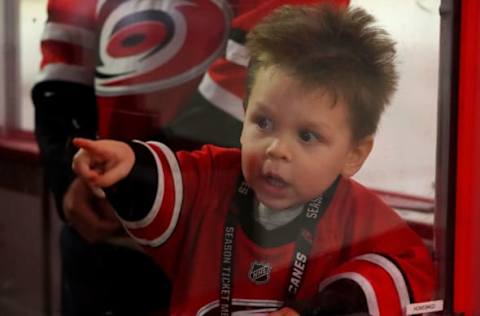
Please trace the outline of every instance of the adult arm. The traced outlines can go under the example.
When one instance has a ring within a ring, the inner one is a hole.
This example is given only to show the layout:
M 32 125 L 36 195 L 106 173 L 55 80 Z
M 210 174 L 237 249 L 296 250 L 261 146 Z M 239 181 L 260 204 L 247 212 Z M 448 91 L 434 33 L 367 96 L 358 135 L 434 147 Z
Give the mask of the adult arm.
M 96 102 L 93 85 L 93 63 L 95 35 L 91 27 L 94 1 L 89 0 L 79 5 L 74 2 L 65 0 L 48 0 L 48 17 L 43 31 L 41 43 L 42 61 L 38 80 L 32 90 L 32 100 L 35 107 L 35 132 L 49 185 L 54 195 L 56 204 L 60 217 L 64 219 L 63 208 L 63 197 L 74 177 L 70 165 L 75 150 L 70 144 L 71 139 L 76 136 L 94 138 L 97 130 Z
M 71 144 L 72 137 L 81 137 L 94 138 L 96 131 L 96 115 L 95 98 L 92 88 L 77 83 L 56 81 L 38 82 L 33 88 L 32 97 L 35 107 L 35 132 L 48 182 L 50 188 L 53 193 L 60 217 L 64 220 L 63 205 L 63 198 L 74 177 L 71 167 L 72 158 L 76 150 Z
M 120 226 L 113 214 L 113 210 L 107 202 L 97 198 L 85 184 L 76 179 L 71 169 L 72 158 L 76 151 L 70 141 L 75 137 L 95 138 L 97 130 L 97 107 L 93 84 L 95 52 L 95 37 L 93 20 L 96 1 L 90 0 L 79 2 L 64 0 L 49 0 L 48 5 L 48 18 L 44 29 L 41 43 L 42 59 L 39 78 L 32 90 L 32 98 L 35 108 L 35 133 L 49 187 L 53 194 L 57 210 L 60 218 L 67 221 L 87 240 L 92 242 L 102 240 L 116 231 Z

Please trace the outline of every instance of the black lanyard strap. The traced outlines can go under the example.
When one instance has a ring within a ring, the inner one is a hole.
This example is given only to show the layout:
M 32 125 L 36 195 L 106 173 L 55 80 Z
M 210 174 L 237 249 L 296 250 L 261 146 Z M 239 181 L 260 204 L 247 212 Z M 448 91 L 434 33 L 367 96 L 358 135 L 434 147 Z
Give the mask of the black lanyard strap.
M 301 285 L 311 251 L 318 221 L 326 209 L 338 182 L 338 178 L 327 191 L 323 195 L 313 199 L 306 204 L 301 215 L 303 218 L 297 238 L 291 266 L 290 270 L 289 283 L 286 293 L 286 301 L 293 301 L 297 294 Z M 234 268 L 235 236 L 238 221 L 237 216 L 239 210 L 239 206 L 246 205 L 252 205 L 252 203 L 246 203 L 245 199 L 251 199 L 253 195 L 251 191 L 242 178 L 238 186 L 236 194 L 231 206 L 225 223 L 223 235 L 223 245 L 221 257 L 220 286 L 220 315 L 227 316 L 231 315 L 233 279 Z
M 323 203 L 323 195 L 310 201 L 305 207 L 302 215 L 304 218 L 296 242 L 294 254 L 292 260 L 289 283 L 287 290 L 287 300 L 294 300 L 302 282 L 304 273 L 305 272 L 312 247 L 316 225 L 321 214 Z
M 224 229 L 222 254 L 221 259 L 220 286 L 220 310 L 221 316 L 230 316 L 232 290 L 232 286 L 234 261 L 234 245 L 236 225 L 237 221 L 235 216 L 230 212 L 227 218 Z

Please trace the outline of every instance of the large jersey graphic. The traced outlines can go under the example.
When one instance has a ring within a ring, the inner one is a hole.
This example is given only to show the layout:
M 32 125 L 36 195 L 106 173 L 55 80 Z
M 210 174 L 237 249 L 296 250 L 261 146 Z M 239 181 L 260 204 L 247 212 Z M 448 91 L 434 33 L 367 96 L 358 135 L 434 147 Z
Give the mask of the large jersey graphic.
M 229 2 L 218 0 L 87 0 L 83 1 L 49 0 L 49 16 L 42 39 L 43 57 L 39 82 L 52 82 L 49 88 L 54 89 L 55 81 L 72 82 L 95 88 L 99 118 L 99 136 L 125 139 L 151 137 L 157 134 L 160 128 L 173 120 L 194 93 L 202 76 L 213 61 L 221 55 L 224 51 L 233 15 Z
M 41 45 L 43 56 L 39 83 L 49 82 L 48 91 L 54 91 L 56 82 L 71 82 L 95 88 L 99 118 L 98 132 L 100 137 L 127 139 L 136 138 L 149 139 L 158 135 L 160 129 L 175 119 L 197 91 L 210 104 L 239 121 L 243 119 L 242 99 L 244 94 L 245 68 L 248 62 L 248 55 L 244 46 L 246 33 L 262 18 L 276 8 L 284 4 L 311 4 L 323 1 L 317 0 L 89 0 L 78 1 L 63 0 L 50 0 L 48 4 L 49 16 L 44 32 Z M 336 3 L 347 4 L 348 0 L 330 0 Z
M 174 87 L 199 77 L 206 71 L 211 62 L 223 52 L 231 20 L 230 6 L 222 1 L 203 0 L 191 1 L 152 1 L 148 0 L 120 1 L 100 2 L 97 12 L 97 26 L 100 30 L 99 41 L 99 63 L 96 68 L 96 89 L 98 95 L 121 95 L 133 93 L 145 93 Z

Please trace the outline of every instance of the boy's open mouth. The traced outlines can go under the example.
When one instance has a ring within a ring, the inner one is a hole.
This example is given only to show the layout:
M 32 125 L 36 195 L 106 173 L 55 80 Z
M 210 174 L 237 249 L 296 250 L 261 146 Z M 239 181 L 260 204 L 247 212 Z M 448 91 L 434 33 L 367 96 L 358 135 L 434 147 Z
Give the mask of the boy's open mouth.
M 279 188 L 284 188 L 288 186 L 288 183 L 282 178 L 276 175 L 272 174 L 267 174 L 263 176 L 263 177 L 267 183 L 268 184 L 274 187 Z

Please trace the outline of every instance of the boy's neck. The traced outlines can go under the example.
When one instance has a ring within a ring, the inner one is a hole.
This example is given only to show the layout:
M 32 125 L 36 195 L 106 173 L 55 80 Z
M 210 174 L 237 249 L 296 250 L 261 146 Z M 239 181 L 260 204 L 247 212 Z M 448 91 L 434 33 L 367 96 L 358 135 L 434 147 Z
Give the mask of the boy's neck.
M 289 223 L 294 220 L 297 216 L 301 214 L 304 206 L 303 204 L 284 209 L 276 210 L 278 209 L 271 209 L 256 200 L 255 205 L 254 216 L 255 220 L 263 226 L 267 230 L 272 230 L 285 225 Z

